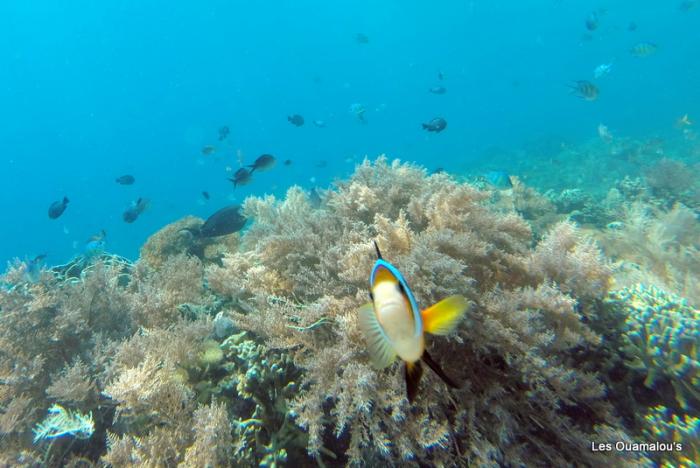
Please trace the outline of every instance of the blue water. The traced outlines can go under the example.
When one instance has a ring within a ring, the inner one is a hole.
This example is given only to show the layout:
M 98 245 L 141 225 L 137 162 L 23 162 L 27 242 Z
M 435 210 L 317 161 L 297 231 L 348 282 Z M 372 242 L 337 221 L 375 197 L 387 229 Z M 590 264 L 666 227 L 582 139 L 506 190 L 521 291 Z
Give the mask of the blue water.
M 0 265 L 13 258 L 48 253 L 48 263 L 60 263 L 81 252 L 87 238 L 105 228 L 109 251 L 134 258 L 145 239 L 162 226 L 190 213 L 204 218 L 225 204 L 242 201 L 248 194 L 282 193 L 292 184 L 323 186 L 348 175 L 365 154 L 373 157 L 381 153 L 461 174 L 490 146 L 517 147 L 532 139 L 554 136 L 580 142 L 595 137 L 599 122 L 622 134 L 639 137 L 671 131 L 674 121 L 686 112 L 700 120 L 700 7 L 682 13 L 675 2 L 641 1 L 592 2 L 576 1 L 325 1 L 125 1 L 117 2 L 4 0 L 0 6 L 0 170 L 2 229 L 0 233 Z M 224 168 L 238 169 L 237 150 L 248 165 L 261 153 L 273 153 L 280 161 L 272 171 L 256 174 L 253 184 L 233 190 Z M 595 66 L 613 60 L 613 73 L 597 81 L 602 93 L 596 102 L 586 102 L 568 94 L 572 80 L 592 79 Z M 151 206 L 134 224 L 124 224 L 121 214 L 138 196 L 151 199 Z M 598 7 L 607 9 L 590 41 L 583 39 L 585 16 Z M 658 54 L 642 59 L 630 56 L 629 48 L 641 40 L 659 44 Z M 47 218 L 48 205 L 66 195 L 72 201 L 58 221 Z M 448 120 L 448 128 L 440 134 L 427 134 L 419 125 L 439 115 Z M 367 106 L 367 125 L 360 124 L 347 109 L 354 102 Z M 135 186 L 118 186 L 113 180 L 126 172 L 137 177 Z M 307 124 L 299 129 L 286 122 L 287 114 L 302 113 Z M 230 138 L 220 145 L 216 130 L 224 124 L 231 128 Z M 210 143 L 218 146 L 217 154 L 203 157 L 200 148 Z M 429 94 L 428 89 L 439 84 L 448 88 L 444 96 Z M 316 128 L 310 123 L 317 118 L 326 121 L 327 128 Z M 357 32 L 368 36 L 367 45 L 356 42 Z M 213 198 L 205 204 L 200 193 L 207 190 Z M 631 20 L 639 26 L 633 33 L 626 29 Z M 289 168 L 280 164 L 285 158 L 294 161 Z M 315 167 L 323 159 L 327 167 Z

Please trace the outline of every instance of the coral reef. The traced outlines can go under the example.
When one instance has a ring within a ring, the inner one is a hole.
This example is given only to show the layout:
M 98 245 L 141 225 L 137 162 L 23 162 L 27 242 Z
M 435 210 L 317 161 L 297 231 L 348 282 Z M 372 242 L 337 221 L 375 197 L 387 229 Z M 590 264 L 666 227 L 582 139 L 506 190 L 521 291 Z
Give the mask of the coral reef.
M 245 215 L 256 220 L 244 237 L 241 251 L 225 255 L 221 266 L 208 266 L 205 273 L 211 289 L 225 298 L 237 325 L 264 338 L 271 348 L 285 350 L 302 371 L 297 397 L 288 403 L 298 425 L 308 430 L 308 451 L 321 460 L 331 452 L 342 462 L 375 464 L 388 459 L 450 465 L 457 458 L 476 465 L 497 463 L 562 465 L 636 462 L 634 454 L 590 452 L 590 442 L 608 437 L 627 438 L 605 397 L 605 388 L 594 376 L 578 369 L 572 351 L 597 345 L 600 339 L 587 325 L 582 310 L 605 295 L 609 273 L 597 249 L 568 223 L 556 225 L 533 251 L 530 226 L 514 212 L 504 213 L 488 208 L 489 193 L 456 182 L 445 174 L 428 175 L 418 167 L 381 158 L 373 163 L 365 161 L 350 179 L 327 193 L 325 205 L 315 209 L 302 189 L 290 188 L 285 199 L 248 197 L 244 205 Z M 355 312 L 367 297 L 367 276 L 375 254 L 370 241 L 377 240 L 385 255 L 405 274 L 419 302 L 425 306 L 450 294 L 463 294 L 474 303 L 466 321 L 452 337 L 429 345 L 431 354 L 443 363 L 445 371 L 463 384 L 461 389 L 449 392 L 441 385 L 428 385 L 412 407 L 408 405 L 397 365 L 379 373 L 370 367 Z
M 662 467 L 696 467 L 700 458 L 700 418 L 688 415 L 679 416 L 671 412 L 667 407 L 658 406 L 651 409 L 645 416 L 646 427 L 643 432 L 647 440 L 662 443 L 673 448 L 650 453 L 651 457 Z
M 647 183 L 655 196 L 666 201 L 668 207 L 678 201 L 687 203 L 687 200 L 695 197 L 695 193 L 698 189 L 698 184 L 699 180 L 696 173 L 689 167 L 684 162 L 668 158 L 662 158 L 649 167 L 645 173 L 645 178 Z
M 675 392 L 675 399 L 682 409 L 687 410 L 693 401 L 696 408 L 700 403 L 700 364 L 697 347 L 700 342 L 700 312 L 688 306 L 686 301 L 652 286 L 638 285 L 630 289 L 626 288 L 610 294 L 611 299 L 624 305 L 626 317 L 626 329 L 623 336 L 626 345 L 625 350 L 629 357 L 628 364 L 631 368 L 641 371 L 645 374 L 644 385 L 651 387 L 660 379 L 665 378 L 669 380 Z
M 625 207 L 623 216 L 620 221 L 602 233 L 597 233 L 596 237 L 606 254 L 616 262 L 614 273 L 617 287 L 630 286 L 640 282 L 654 284 L 688 299 L 694 305 L 700 304 L 700 243 L 700 222 L 694 212 L 681 204 L 675 204 L 671 210 L 664 210 L 642 203 L 636 203 Z

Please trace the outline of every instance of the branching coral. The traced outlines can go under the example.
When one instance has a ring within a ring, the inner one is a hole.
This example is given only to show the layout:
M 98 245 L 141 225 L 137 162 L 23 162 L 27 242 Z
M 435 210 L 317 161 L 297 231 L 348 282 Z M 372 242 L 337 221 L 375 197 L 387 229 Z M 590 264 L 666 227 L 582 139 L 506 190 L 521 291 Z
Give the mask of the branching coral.
M 286 350 L 303 373 L 298 384 L 299 396 L 289 403 L 297 424 L 308 430 L 308 451 L 321 459 L 331 451 L 341 460 L 374 464 L 389 459 L 452 465 L 457 455 L 470 464 L 543 464 L 554 465 L 607 463 L 625 454 L 591 453 L 589 443 L 604 433 L 625 437 L 604 398 L 605 388 L 592 376 L 576 369 L 568 353 L 575 348 L 594 346 L 599 339 L 585 324 L 577 303 L 596 300 L 605 293 L 609 274 L 597 250 L 569 224 L 558 225 L 535 251 L 531 251 L 531 230 L 516 213 L 500 213 L 488 207 L 489 194 L 440 174 L 429 176 L 419 167 L 380 159 L 373 163 L 365 161 L 350 179 L 327 193 L 323 207 L 315 209 L 302 189 L 292 188 L 281 202 L 272 197 L 246 199 L 244 213 L 256 221 L 243 238 L 242 251 L 225 256 L 221 266 L 209 266 L 206 271 L 209 286 L 228 300 L 236 324 L 265 338 L 271 347 Z M 367 300 L 367 277 L 375 255 L 371 240 L 377 240 L 385 256 L 404 273 L 420 304 L 426 306 L 450 294 L 461 294 L 473 301 L 472 311 L 454 336 L 429 343 L 430 352 L 463 387 L 449 394 L 442 384 L 426 384 L 414 405 L 408 406 L 398 366 L 379 373 L 370 367 L 357 324 L 357 308 Z
M 681 408 L 688 409 L 690 402 L 700 403 L 700 357 L 698 353 L 698 343 L 700 343 L 700 312 L 688 306 L 685 300 L 651 286 L 638 285 L 634 288 L 621 290 L 611 294 L 611 298 L 620 302 L 626 309 L 626 330 L 624 336 L 629 357 L 628 366 L 646 373 L 645 386 L 652 387 L 660 377 L 669 379 L 675 391 L 675 397 Z
M 700 418 L 685 414 L 681 416 L 672 413 L 667 407 L 658 406 L 651 409 L 645 417 L 646 427 L 643 432 L 647 440 L 662 443 L 669 447 L 656 453 L 649 453 L 663 468 L 680 467 L 696 467 L 700 462 Z

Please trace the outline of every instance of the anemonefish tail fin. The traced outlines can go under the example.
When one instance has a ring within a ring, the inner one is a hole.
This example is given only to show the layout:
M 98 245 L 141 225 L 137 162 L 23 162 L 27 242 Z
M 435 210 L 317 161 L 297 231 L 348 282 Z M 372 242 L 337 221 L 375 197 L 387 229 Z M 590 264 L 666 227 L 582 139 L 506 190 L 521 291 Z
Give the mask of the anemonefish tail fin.
M 368 351 L 372 363 L 376 368 L 381 369 L 387 367 L 394 361 L 396 354 L 377 319 L 372 302 L 362 306 L 358 312 L 358 321 L 359 327 L 366 339 Z
M 405 369 L 404 369 L 406 384 L 407 396 L 409 403 L 412 403 L 417 395 L 419 382 L 422 376 L 423 372 L 420 360 L 413 363 L 405 362 Z
M 425 350 L 421 358 L 447 385 L 453 388 L 459 388 L 461 387 L 451 379 L 446 374 L 440 367 L 432 358 L 426 350 Z
M 465 297 L 458 295 L 454 295 L 446 298 L 421 312 L 424 330 L 435 335 L 445 335 L 451 332 L 455 328 L 459 321 L 464 315 L 469 306 L 469 302 Z

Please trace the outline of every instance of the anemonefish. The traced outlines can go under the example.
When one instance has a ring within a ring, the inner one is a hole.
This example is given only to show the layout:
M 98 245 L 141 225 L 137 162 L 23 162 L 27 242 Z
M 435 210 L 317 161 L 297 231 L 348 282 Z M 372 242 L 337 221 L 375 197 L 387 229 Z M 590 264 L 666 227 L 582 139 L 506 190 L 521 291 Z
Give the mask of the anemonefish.
M 378 257 L 370 273 L 370 302 L 359 309 L 359 326 L 366 339 L 369 355 L 374 366 L 379 369 L 389 366 L 397 356 L 403 360 L 408 401 L 412 402 L 415 398 L 422 373 L 421 360 L 425 362 L 446 384 L 454 388 L 458 387 L 430 356 L 425 348 L 424 332 L 436 335 L 446 335 L 454 329 L 468 308 L 468 300 L 462 296 L 456 295 L 448 297 L 421 312 L 415 298 L 403 276 L 396 267 L 383 259 L 377 243 L 373 242 Z

